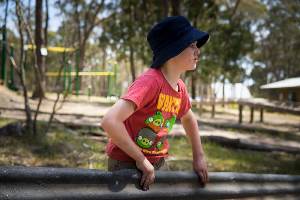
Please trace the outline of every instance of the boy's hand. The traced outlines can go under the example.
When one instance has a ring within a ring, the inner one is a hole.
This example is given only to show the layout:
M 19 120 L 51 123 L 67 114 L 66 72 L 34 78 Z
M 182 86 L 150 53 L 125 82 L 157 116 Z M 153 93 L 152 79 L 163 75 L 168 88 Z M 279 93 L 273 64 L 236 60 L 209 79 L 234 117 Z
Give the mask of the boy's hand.
M 143 159 L 145 160 L 140 161 L 136 161 L 136 165 L 138 169 L 142 171 L 142 176 L 140 184 L 143 190 L 149 190 L 149 185 L 153 184 L 154 182 L 155 177 L 155 173 L 153 165 L 149 162 L 147 158 Z
M 195 171 L 200 178 L 201 180 L 201 185 L 202 183 L 204 187 L 208 181 L 208 173 L 206 161 L 205 161 L 204 157 L 200 157 L 202 158 L 198 158 L 193 161 L 193 167 Z

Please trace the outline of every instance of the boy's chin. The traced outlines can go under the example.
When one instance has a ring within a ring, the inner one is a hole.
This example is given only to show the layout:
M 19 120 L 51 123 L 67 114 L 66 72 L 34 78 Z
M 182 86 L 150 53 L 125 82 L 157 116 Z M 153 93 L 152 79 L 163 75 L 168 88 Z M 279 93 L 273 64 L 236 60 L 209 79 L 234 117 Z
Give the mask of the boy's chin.
M 188 65 L 190 66 L 186 65 L 183 69 L 183 71 L 192 71 L 196 69 L 197 68 L 197 64 L 192 64 L 194 65 Z
M 191 71 L 196 69 L 197 68 L 197 64 L 195 64 L 191 66 L 187 69 L 187 71 Z

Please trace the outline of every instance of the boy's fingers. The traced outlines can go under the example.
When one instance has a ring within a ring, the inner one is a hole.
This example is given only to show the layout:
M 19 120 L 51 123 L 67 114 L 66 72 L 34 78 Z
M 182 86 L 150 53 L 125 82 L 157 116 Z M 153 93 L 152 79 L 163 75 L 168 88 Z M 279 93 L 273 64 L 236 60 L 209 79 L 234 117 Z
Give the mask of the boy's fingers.
M 200 180 L 200 181 L 203 185 L 204 187 L 207 181 L 207 178 L 204 171 L 199 171 L 198 173 Z
M 150 174 L 149 174 L 146 179 L 143 186 L 142 185 L 143 189 L 144 190 L 148 190 L 150 185 L 153 184 L 155 176 L 154 178 L 154 175 Z
M 205 176 L 205 181 L 208 182 L 209 180 L 208 176 L 208 172 L 206 171 L 204 172 Z
M 203 170 L 204 180 L 206 182 L 208 182 L 208 174 L 207 170 Z
M 199 177 L 201 182 L 204 182 L 204 177 L 201 171 L 199 172 L 198 173 Z
M 146 180 L 147 176 L 147 175 L 143 173 L 140 183 L 140 185 L 142 188 Z
M 146 182 L 145 180 L 143 187 L 142 185 L 143 189 L 144 191 L 145 189 L 145 191 L 149 189 L 150 181 L 148 177 L 146 180 Z
M 206 170 L 203 170 L 204 179 L 205 185 L 208 181 L 208 174 Z
M 144 191 L 149 189 L 149 185 L 153 183 L 154 181 L 154 168 L 152 164 L 145 158 L 142 162 L 138 162 L 137 160 L 136 164 L 137 168 L 141 170 L 142 174 L 141 181 L 140 180 L 140 185 Z

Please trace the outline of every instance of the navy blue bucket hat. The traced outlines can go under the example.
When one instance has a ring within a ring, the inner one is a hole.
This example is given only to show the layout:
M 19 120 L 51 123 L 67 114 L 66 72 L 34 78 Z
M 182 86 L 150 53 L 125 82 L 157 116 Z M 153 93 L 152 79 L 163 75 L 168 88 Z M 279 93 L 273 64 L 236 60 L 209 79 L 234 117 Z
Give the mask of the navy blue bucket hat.
M 207 42 L 209 38 L 209 34 L 196 29 L 196 28 L 192 27 L 188 20 L 182 16 L 171 16 L 173 17 L 168 17 L 164 19 L 152 27 L 150 31 L 147 36 L 147 40 L 152 50 L 153 54 L 153 61 L 150 68 L 160 68 L 166 61 L 175 56 L 179 54 L 193 42 L 197 41 L 197 47 L 199 48 Z

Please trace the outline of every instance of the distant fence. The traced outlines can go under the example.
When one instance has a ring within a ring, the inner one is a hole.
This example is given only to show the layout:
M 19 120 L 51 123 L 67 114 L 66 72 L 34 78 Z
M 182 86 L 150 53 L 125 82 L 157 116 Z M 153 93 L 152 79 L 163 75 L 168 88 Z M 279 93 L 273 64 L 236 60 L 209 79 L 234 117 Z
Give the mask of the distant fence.
M 155 184 L 151 185 L 150 190 L 142 192 L 139 188 L 140 173 L 134 170 L 124 170 L 112 173 L 104 171 L 84 169 L 33 167 L 0 167 L 0 199 L 40 200 L 61 199 L 75 200 L 104 199 L 139 199 L 143 200 L 152 199 L 218 199 L 250 197 L 256 197 L 270 195 L 275 196 L 291 195 L 294 197 L 300 197 L 300 176 L 261 174 L 235 173 L 226 172 L 220 173 L 210 173 L 209 176 L 210 181 L 205 188 L 201 187 L 198 181 L 198 177 L 193 172 L 157 171 Z
M 300 115 L 300 107 L 294 108 L 293 108 L 286 106 L 280 105 L 278 101 L 276 105 L 276 103 L 266 102 L 261 102 L 254 99 L 234 100 L 228 100 L 224 101 L 220 100 L 215 100 L 211 99 L 213 100 L 198 101 L 194 100 L 192 101 L 192 105 L 196 106 L 201 111 L 203 105 L 210 106 L 212 106 L 211 112 L 211 116 L 214 117 L 215 115 L 215 106 L 217 105 L 234 104 L 238 104 L 239 113 L 239 117 L 238 122 L 242 124 L 243 118 L 243 110 L 246 105 L 250 108 L 250 123 L 253 123 L 254 119 L 254 109 L 259 110 L 260 114 L 260 122 L 263 122 L 264 114 L 264 110 L 266 109 L 270 110 L 274 112 L 288 113 L 291 114 Z

